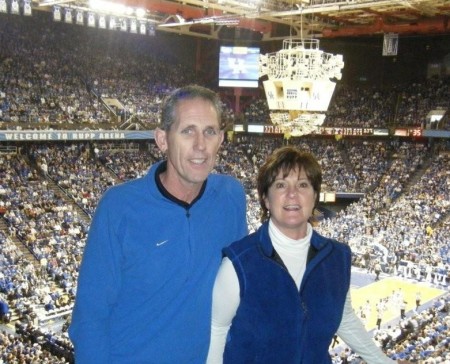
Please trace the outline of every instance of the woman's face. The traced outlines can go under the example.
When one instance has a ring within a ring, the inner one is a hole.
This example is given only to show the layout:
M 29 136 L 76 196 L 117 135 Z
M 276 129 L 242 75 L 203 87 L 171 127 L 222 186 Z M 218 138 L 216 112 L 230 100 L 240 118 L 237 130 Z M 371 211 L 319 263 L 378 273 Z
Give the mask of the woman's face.
M 264 198 L 265 204 L 270 213 L 270 218 L 277 228 L 285 235 L 293 239 L 299 239 L 306 236 L 308 220 L 311 216 L 315 205 L 316 195 L 312 185 L 306 175 L 304 169 L 300 170 L 292 170 L 284 179 L 282 170 L 279 172 L 275 180 L 269 188 L 267 194 Z

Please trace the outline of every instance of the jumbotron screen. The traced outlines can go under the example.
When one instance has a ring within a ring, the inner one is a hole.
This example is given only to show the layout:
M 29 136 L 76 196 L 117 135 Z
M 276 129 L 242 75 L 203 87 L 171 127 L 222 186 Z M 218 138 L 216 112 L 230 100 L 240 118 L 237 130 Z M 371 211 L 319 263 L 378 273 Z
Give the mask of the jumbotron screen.
M 220 46 L 219 65 L 219 87 L 238 87 L 257 88 L 258 86 L 259 74 L 259 63 L 260 47 L 228 46 Z

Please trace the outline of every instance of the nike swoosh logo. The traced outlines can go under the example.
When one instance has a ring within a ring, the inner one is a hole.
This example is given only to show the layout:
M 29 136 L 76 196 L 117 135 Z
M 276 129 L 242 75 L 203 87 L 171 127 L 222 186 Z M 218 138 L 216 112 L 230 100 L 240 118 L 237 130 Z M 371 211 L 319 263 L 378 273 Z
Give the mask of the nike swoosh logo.
M 160 246 L 168 242 L 168 240 L 163 240 L 165 241 L 158 242 L 157 241 L 156 246 Z

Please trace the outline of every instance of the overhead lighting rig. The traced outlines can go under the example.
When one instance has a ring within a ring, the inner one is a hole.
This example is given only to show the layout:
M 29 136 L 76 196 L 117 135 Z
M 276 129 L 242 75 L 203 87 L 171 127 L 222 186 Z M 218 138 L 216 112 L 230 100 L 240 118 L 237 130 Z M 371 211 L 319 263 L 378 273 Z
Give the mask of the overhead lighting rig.
M 268 77 L 263 83 L 272 123 L 281 128 L 286 135 L 293 136 L 299 136 L 312 133 L 322 125 L 325 119 L 325 113 L 328 107 L 336 85 L 331 79 L 342 79 L 341 71 L 344 66 L 343 56 L 326 53 L 319 48 L 319 39 L 291 39 L 284 40 L 282 49 L 278 52 L 260 55 L 259 64 L 259 77 Z

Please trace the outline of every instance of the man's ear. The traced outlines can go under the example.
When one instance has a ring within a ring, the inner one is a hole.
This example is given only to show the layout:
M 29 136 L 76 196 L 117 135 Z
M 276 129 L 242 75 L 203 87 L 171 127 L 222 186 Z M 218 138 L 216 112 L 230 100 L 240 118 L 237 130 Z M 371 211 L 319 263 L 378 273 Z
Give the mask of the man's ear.
M 158 127 L 158 128 L 155 129 L 154 134 L 155 141 L 159 149 L 164 153 L 166 152 L 168 148 L 167 143 L 167 132 Z

